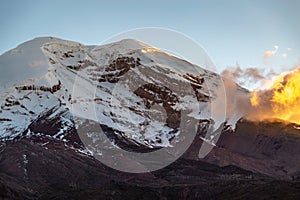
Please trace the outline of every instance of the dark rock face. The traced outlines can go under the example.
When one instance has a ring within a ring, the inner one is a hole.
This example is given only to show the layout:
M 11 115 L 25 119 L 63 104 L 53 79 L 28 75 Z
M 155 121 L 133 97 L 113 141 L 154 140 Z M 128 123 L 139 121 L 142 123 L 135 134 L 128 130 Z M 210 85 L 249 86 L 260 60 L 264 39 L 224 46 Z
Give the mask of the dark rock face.
M 150 109 L 154 104 L 162 104 L 166 112 L 167 116 L 167 121 L 166 119 L 167 126 L 172 128 L 175 129 L 179 127 L 181 114 L 180 116 L 180 111 L 176 111 L 176 110 L 172 108 L 178 101 L 177 97 L 172 92 L 169 88 L 162 86 L 151 84 L 149 82 L 149 84 L 142 85 L 144 86 L 138 88 L 134 93 L 144 99 L 145 99 L 146 108 Z
M 29 133 L 29 137 L 32 135 L 42 135 L 50 137 L 54 139 L 61 140 L 70 144 L 74 146 L 81 146 L 81 141 L 77 133 L 73 122 L 69 112 L 67 109 L 61 109 L 58 107 L 54 107 L 41 115 L 29 125 L 22 135 L 24 137 L 28 135 Z M 36 136 L 35 140 L 39 140 L 41 141 L 44 139 L 37 137 Z M 57 112 L 56 115 L 52 116 L 54 112 Z
M 89 66 L 95 66 L 96 64 L 88 60 L 79 60 L 77 65 L 72 66 L 72 65 L 65 66 L 67 67 L 67 68 L 78 71 L 79 70 L 81 70 Z
M 203 84 L 205 80 L 204 78 L 200 76 L 196 76 L 192 74 L 187 73 L 182 77 L 191 82 L 191 85 L 194 91 L 198 101 L 200 102 L 205 101 L 203 102 L 209 101 L 209 97 L 201 92 L 201 89 L 203 89 Z
M 56 91 L 60 90 L 61 86 L 61 82 L 59 80 L 57 84 L 52 86 L 53 87 L 37 86 L 33 85 L 19 86 L 15 87 L 16 89 L 20 91 L 21 90 L 30 90 L 39 91 L 37 90 L 44 91 L 48 91 L 52 93 L 56 92 Z
M 107 81 L 111 83 L 114 83 L 118 82 L 119 78 L 120 77 L 130 70 L 130 69 L 135 67 L 138 65 L 140 65 L 139 59 L 135 60 L 134 58 L 130 57 L 119 57 L 114 60 L 112 60 L 108 67 L 105 69 L 105 73 L 103 74 L 99 80 L 99 82 L 103 82 Z

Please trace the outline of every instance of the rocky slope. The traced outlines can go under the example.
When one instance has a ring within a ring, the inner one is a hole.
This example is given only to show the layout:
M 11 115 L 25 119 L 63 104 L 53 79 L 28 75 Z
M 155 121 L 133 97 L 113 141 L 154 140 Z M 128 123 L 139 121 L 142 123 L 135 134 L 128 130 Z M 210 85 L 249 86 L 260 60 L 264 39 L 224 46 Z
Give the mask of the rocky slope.
M 299 180 L 299 172 L 300 160 L 298 154 L 300 151 L 299 143 L 300 143 L 299 133 L 300 135 L 299 125 L 295 124 L 288 124 L 282 121 L 272 122 L 264 121 L 266 122 L 252 122 L 245 120 L 241 120 L 237 123 L 235 131 L 224 132 L 221 136 L 217 143 L 217 145 L 204 160 L 221 166 L 232 165 L 239 166 L 245 169 L 264 174 L 281 179 Z
M 181 158 L 164 169 L 148 173 L 136 174 L 120 172 L 105 166 L 99 161 L 82 151 L 72 148 L 60 141 L 55 141 L 48 138 L 31 138 L 37 140 L 33 143 L 31 139 L 23 139 L 12 142 L 7 142 L 0 147 L 0 197 L 4 199 L 77 199 L 85 198 L 94 199 L 171 199 L 175 198 L 186 199 L 250 199 L 254 198 L 259 199 L 273 198 L 278 199 L 297 199 L 300 195 L 300 184 L 296 182 L 284 181 L 278 181 L 266 176 L 241 169 L 231 165 L 221 167 L 201 161 L 197 161 L 189 159 Z

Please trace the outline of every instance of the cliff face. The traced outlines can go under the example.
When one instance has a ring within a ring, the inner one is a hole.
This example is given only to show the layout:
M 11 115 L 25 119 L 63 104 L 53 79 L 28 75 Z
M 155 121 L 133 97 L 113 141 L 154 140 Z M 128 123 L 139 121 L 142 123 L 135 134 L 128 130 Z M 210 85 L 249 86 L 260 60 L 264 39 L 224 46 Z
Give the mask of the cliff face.
M 26 90 L 41 91 L 53 93 L 59 90 L 60 90 L 61 86 L 61 84 L 60 79 L 57 84 L 52 86 L 53 87 L 40 86 L 32 85 L 16 86 L 15 88 L 19 91 Z

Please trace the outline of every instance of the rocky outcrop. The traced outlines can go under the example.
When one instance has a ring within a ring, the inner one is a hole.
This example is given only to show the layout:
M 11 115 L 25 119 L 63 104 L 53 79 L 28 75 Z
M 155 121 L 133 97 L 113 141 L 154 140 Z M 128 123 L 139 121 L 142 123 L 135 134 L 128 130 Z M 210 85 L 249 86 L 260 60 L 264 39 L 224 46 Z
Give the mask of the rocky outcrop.
M 89 60 L 79 60 L 77 65 L 67 65 L 66 67 L 70 69 L 78 71 L 79 70 L 81 70 L 89 66 L 95 66 L 97 65 L 93 62 Z
M 53 87 L 40 86 L 32 85 L 16 86 L 15 88 L 18 90 L 27 90 L 42 91 L 47 91 L 53 93 L 54 93 L 59 90 L 60 90 L 61 86 L 61 82 L 59 80 L 58 83 L 52 86 Z
M 107 81 L 111 83 L 115 83 L 118 82 L 120 76 L 124 75 L 127 72 L 132 68 L 134 68 L 139 65 L 140 65 L 140 60 L 139 58 L 135 59 L 131 57 L 118 57 L 110 62 L 110 64 L 105 68 L 105 72 L 102 74 L 98 80 L 99 82 L 103 82 Z

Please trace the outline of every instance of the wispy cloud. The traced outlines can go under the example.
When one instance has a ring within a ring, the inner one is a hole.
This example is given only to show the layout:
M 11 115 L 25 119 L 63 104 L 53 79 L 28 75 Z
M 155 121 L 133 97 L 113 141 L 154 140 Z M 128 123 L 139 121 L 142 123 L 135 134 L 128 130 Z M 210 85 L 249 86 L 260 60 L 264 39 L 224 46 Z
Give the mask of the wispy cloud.
M 250 67 L 242 69 L 238 63 L 235 67 L 229 67 L 222 72 L 222 75 L 227 78 L 231 79 L 238 83 L 243 85 L 243 82 L 246 80 L 250 82 L 254 82 L 263 80 L 265 77 L 264 72 L 266 71 L 263 69 L 254 67 Z
M 268 58 L 272 56 L 276 55 L 277 51 L 278 51 L 279 47 L 280 46 L 276 45 L 274 46 L 274 50 L 269 50 L 265 52 L 264 58 Z
M 272 79 L 272 77 L 277 76 L 279 73 L 268 67 L 241 67 L 237 62 L 236 66 L 227 67 L 221 74 L 224 77 L 232 80 L 240 85 L 249 89 L 254 89 L 258 88 L 263 87 L 267 84 L 267 81 Z

